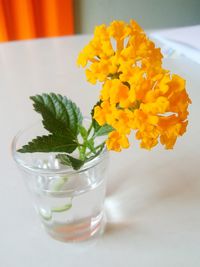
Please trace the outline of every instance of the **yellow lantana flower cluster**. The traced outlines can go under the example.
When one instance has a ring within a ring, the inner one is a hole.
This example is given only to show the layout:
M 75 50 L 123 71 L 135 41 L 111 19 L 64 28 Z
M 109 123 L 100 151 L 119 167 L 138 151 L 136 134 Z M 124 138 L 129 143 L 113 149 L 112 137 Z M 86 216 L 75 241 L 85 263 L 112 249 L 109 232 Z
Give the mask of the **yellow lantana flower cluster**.
M 129 25 L 122 21 L 113 21 L 108 27 L 105 25 L 96 26 L 93 39 L 84 48 L 79 55 L 77 64 L 86 67 L 86 76 L 88 81 L 92 83 L 101 82 L 102 86 L 99 104 L 95 106 L 93 118 L 101 125 L 107 124 L 112 126 L 114 130 L 109 135 L 106 143 L 109 150 L 121 151 L 122 148 L 129 148 L 129 143 L 128 137 L 133 129 L 134 130 L 136 139 L 140 140 L 140 144 L 142 148 L 150 149 L 159 143 L 159 139 L 166 149 L 172 149 L 176 141 L 177 137 L 182 135 L 186 131 L 188 111 L 188 106 L 191 102 L 185 88 L 185 80 L 178 75 L 172 74 L 167 70 L 163 69 L 162 64 L 162 55 L 160 49 L 156 48 L 154 44 L 135 21 L 131 20 Z

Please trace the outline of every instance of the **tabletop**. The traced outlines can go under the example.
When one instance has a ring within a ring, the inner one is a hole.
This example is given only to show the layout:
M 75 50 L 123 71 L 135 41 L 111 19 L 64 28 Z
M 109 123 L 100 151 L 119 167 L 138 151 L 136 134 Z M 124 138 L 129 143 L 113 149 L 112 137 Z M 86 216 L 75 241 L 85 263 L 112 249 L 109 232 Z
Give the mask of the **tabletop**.
M 18 130 L 38 119 L 38 115 L 32 110 L 32 106 L 29 96 L 39 93 L 53 91 L 67 96 L 79 105 L 84 114 L 88 115 L 99 94 L 99 86 L 93 86 L 86 82 L 84 75 L 84 71 L 76 66 L 76 59 L 79 51 L 88 42 L 90 35 L 43 39 L 31 41 L 12 42 L 0 44 L 0 120 L 1 124 L 0 143 L 1 150 L 0 157 L 1 174 L 0 201 L 1 216 L 0 221 L 0 267 L 32 267 L 93 266 L 115 267 L 122 266 L 131 267 L 135 266 L 140 267 L 195 267 L 200 266 L 200 214 L 199 210 L 200 202 L 200 126 L 199 122 L 200 112 L 200 92 L 199 88 L 200 80 L 200 65 L 184 57 L 168 58 L 164 60 L 165 67 L 182 76 L 187 80 L 187 89 L 192 100 L 187 133 L 179 139 L 173 151 L 168 151 L 159 146 L 150 152 L 140 149 L 136 141 L 131 148 L 120 153 L 111 153 L 107 194 L 105 205 L 107 220 L 106 230 L 103 236 L 92 241 L 75 244 L 64 243 L 51 239 L 40 226 L 38 217 L 31 205 L 31 200 L 19 172 L 12 159 L 10 145 L 13 137 Z

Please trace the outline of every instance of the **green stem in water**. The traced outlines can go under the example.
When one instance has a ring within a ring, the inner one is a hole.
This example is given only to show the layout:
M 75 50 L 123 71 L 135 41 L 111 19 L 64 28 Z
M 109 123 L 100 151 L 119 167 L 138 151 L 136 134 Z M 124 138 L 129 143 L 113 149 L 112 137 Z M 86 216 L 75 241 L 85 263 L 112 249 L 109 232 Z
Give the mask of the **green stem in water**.
M 71 202 L 70 204 L 65 204 L 64 206 L 52 208 L 51 211 L 54 212 L 63 212 L 69 210 L 72 206 Z
M 65 183 L 67 182 L 68 178 L 68 176 L 66 175 L 64 176 L 63 176 L 56 181 L 54 185 L 54 190 L 56 191 L 60 191 Z

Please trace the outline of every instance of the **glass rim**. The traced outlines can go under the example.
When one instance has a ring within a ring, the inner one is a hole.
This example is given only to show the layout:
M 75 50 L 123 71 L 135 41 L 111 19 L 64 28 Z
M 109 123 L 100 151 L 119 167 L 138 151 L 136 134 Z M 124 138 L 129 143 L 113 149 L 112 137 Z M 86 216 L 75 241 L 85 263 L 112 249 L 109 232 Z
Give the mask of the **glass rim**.
M 108 154 L 108 149 L 104 146 L 103 150 L 100 153 L 100 154 L 91 160 L 85 163 L 79 170 L 75 170 L 71 167 L 67 166 L 61 169 L 54 169 L 48 168 L 50 169 L 45 169 L 37 167 L 32 166 L 28 164 L 27 165 L 25 161 L 20 160 L 17 156 L 18 153 L 16 148 L 17 142 L 23 133 L 24 133 L 41 122 L 42 121 L 38 120 L 28 126 L 25 127 L 17 132 L 17 133 L 13 138 L 11 144 L 11 150 L 12 156 L 17 165 L 24 170 L 28 172 L 34 173 L 47 174 L 69 174 L 80 173 L 86 171 L 91 168 L 94 167 L 100 163 L 104 157 L 104 156 Z M 41 152 L 42 153 L 51 153 L 55 153 L 53 152 Z M 89 121 L 90 119 L 86 117 L 84 119 Z M 37 152 L 37 153 L 41 153 L 39 152 Z

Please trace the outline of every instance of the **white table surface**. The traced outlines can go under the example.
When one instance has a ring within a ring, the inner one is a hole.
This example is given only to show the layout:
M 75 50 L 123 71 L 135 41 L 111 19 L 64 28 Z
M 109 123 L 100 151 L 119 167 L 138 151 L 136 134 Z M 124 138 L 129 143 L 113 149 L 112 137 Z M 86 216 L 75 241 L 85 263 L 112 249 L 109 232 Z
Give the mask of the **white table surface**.
M 182 55 L 190 59 L 199 64 L 200 64 L 200 25 L 196 25 L 192 26 L 169 29 L 154 31 L 149 35 L 154 38 L 155 38 L 161 42 L 163 43 L 164 49 L 168 54 L 170 53 L 172 57 L 176 55 L 174 54 Z
M 13 137 L 18 130 L 36 120 L 38 116 L 32 109 L 32 104 L 27 97 L 38 93 L 54 91 L 68 96 L 78 104 L 85 115 L 88 115 L 92 106 L 96 101 L 98 94 L 98 88 L 87 83 L 84 76 L 84 71 L 78 68 L 75 63 L 78 52 L 89 41 L 89 36 L 72 37 L 45 39 L 31 41 L 4 43 L 0 45 L 0 120 L 1 124 L 0 137 L 0 164 L 1 168 L 0 193 L 0 267 L 56 267 L 69 266 L 116 267 L 120 266 L 133 267 L 195 267 L 200 266 L 200 124 L 200 66 L 185 58 L 165 59 L 165 66 L 186 78 L 188 91 L 193 101 L 190 111 L 189 124 L 187 134 L 178 140 L 176 147 L 173 151 L 166 151 L 162 147 L 158 147 L 150 152 L 138 148 L 137 141 L 131 148 L 120 153 L 111 153 L 108 190 L 106 202 L 106 210 L 108 221 L 105 234 L 95 241 L 77 244 L 68 244 L 56 241 L 50 238 L 41 227 L 37 215 L 31 205 L 31 199 L 24 185 L 20 174 L 11 157 L 10 144 Z

